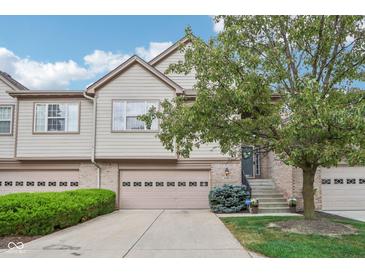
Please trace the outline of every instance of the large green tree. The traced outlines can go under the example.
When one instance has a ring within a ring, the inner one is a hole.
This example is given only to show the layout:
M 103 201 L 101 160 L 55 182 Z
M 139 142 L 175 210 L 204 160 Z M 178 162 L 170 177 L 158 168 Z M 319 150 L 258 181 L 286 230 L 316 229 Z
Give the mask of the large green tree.
M 303 177 L 304 214 L 307 219 L 314 218 L 314 177 L 318 167 L 328 167 L 337 165 L 340 161 L 345 160 L 351 165 L 364 163 L 365 155 L 365 94 L 361 89 L 364 85 L 365 73 L 365 20 L 363 16 L 217 16 L 216 21 L 224 20 L 224 30 L 207 42 L 193 35 L 191 30 L 187 28 L 187 35 L 191 41 L 190 46 L 182 48 L 185 53 L 185 61 L 169 67 L 168 72 L 181 73 L 196 72 L 197 83 L 194 87 L 197 94 L 196 100 L 188 105 L 183 95 L 172 101 L 164 101 L 160 110 L 152 109 L 149 114 L 141 118 L 149 124 L 152 118 L 159 117 L 161 130 L 159 137 L 166 148 L 172 150 L 176 149 L 181 156 L 188 157 L 194 146 L 198 146 L 203 143 L 218 142 L 222 151 L 233 153 L 244 144 L 250 144 L 275 153 L 284 163 L 302 169 Z

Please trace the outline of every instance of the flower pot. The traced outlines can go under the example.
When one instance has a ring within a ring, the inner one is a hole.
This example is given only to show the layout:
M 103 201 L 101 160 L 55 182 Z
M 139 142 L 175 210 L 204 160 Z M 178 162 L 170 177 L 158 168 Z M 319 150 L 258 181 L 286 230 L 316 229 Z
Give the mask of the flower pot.
M 290 212 L 292 213 L 296 213 L 296 206 L 292 207 L 289 207 Z
M 258 207 L 250 207 L 250 213 L 253 214 L 257 214 L 258 212 Z

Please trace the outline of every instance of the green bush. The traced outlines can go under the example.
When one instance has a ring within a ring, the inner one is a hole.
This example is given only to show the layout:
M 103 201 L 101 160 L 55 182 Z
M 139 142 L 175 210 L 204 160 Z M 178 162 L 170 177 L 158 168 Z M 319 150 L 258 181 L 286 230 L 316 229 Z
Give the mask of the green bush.
M 216 187 L 211 190 L 209 194 L 209 200 L 210 206 L 212 211 L 216 213 L 232 213 L 241 211 L 246 208 L 245 201 L 248 196 L 245 191 L 244 186 L 236 185 L 228 185 L 226 184 L 220 187 Z
M 115 194 L 113 191 L 101 189 L 81 189 L 72 191 L 58 192 L 30 193 L 19 193 L 0 196 L 0 236 L 13 235 L 43 235 L 48 234 L 57 229 L 62 229 L 101 215 L 114 211 L 115 207 Z

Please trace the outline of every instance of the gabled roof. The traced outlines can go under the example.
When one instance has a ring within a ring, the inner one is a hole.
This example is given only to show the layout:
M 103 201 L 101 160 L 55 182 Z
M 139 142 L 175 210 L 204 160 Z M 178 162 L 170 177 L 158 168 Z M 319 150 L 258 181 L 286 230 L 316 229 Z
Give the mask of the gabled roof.
M 113 79 L 118 76 L 126 70 L 132 65 L 137 63 L 159 79 L 166 84 L 176 90 L 176 93 L 183 93 L 183 88 L 158 70 L 153 67 L 146 62 L 138 56 L 134 55 L 116 68 L 95 82 L 86 88 L 88 93 L 94 93 L 96 89 L 100 88 Z
M 0 79 L 4 81 L 6 83 L 11 87 L 16 90 L 28 90 L 28 88 L 27 88 L 23 85 L 14 79 L 8 74 L 2 71 L 0 71 Z
M 155 57 L 151 60 L 149 62 L 150 65 L 153 66 L 157 65 L 158 63 L 167 57 L 178 49 L 179 49 L 180 46 L 189 42 L 189 39 L 185 36 L 179 40 L 171 46 Z

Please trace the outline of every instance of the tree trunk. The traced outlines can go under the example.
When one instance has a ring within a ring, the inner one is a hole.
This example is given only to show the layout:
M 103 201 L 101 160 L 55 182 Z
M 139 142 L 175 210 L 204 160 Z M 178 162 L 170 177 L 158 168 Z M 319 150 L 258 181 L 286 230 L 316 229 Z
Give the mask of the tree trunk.
M 314 179 L 316 171 L 316 168 L 306 168 L 304 169 L 303 170 L 303 190 L 304 210 L 304 215 L 305 219 L 314 219 L 315 217 L 315 213 L 314 192 Z

